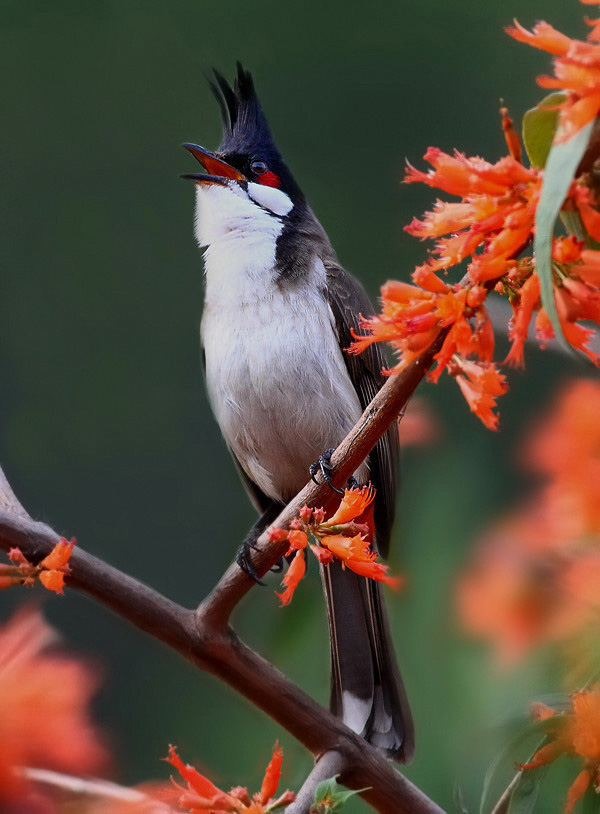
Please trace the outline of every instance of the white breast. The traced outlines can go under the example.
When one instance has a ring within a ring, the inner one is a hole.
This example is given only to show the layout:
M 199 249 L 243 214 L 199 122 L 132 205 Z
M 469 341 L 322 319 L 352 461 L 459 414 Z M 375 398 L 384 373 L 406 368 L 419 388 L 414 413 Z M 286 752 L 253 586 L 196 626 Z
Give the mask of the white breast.
M 333 315 L 322 293 L 325 283 L 325 270 L 321 261 L 316 261 L 307 280 L 280 286 L 274 268 L 276 239 L 283 225 L 269 214 L 265 222 L 259 210 L 260 223 L 222 230 L 213 237 L 205 255 L 206 277 L 206 297 L 202 325 L 202 337 L 206 359 L 206 375 L 209 398 L 224 437 L 243 469 L 268 497 L 285 501 L 292 497 L 308 480 L 308 468 L 326 448 L 336 446 L 362 414 L 360 403 L 348 375 L 335 330 Z M 210 201 L 204 198 L 200 211 L 200 223 L 207 224 L 202 215 Z M 367 470 L 364 466 L 356 476 L 364 478 Z M 227 194 L 227 188 L 211 187 L 223 194 Z

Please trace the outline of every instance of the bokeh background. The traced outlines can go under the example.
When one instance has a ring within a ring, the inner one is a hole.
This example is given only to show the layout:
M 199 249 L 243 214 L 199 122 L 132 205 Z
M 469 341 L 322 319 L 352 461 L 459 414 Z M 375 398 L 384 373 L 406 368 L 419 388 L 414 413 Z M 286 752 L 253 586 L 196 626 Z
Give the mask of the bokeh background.
M 192 236 L 193 188 L 177 176 L 196 167 L 179 145 L 186 140 L 214 147 L 220 140 L 220 115 L 203 76 L 213 65 L 231 77 L 237 58 L 251 69 L 279 145 L 345 263 L 374 295 L 388 277 L 407 279 L 425 249 L 401 229 L 432 202 L 431 190 L 400 186 L 405 157 L 417 165 L 429 145 L 497 158 L 505 152 L 497 110 L 503 96 L 516 120 L 541 97 L 533 78 L 548 69 L 548 57 L 509 39 L 502 31 L 515 15 L 526 26 L 543 17 L 571 35 L 584 35 L 583 8 L 573 0 L 382 2 L 305 0 L 301 3 L 128 0 L 1 0 L 0 74 L 3 90 L 2 269 L 0 307 L 0 460 L 29 513 L 185 605 L 194 606 L 228 565 L 253 516 L 206 403 L 197 339 L 202 297 L 202 262 Z M 409 577 L 406 591 L 388 598 L 404 674 L 415 711 L 419 751 L 407 775 L 450 811 L 456 787 L 473 810 L 487 765 L 506 737 L 505 722 L 524 712 L 533 694 L 557 689 L 553 660 L 544 653 L 509 672 L 495 673 L 486 649 L 461 639 L 453 620 L 452 591 L 456 574 L 481 529 L 515 500 L 523 486 L 513 463 L 519 439 L 565 377 L 585 371 L 560 355 L 531 349 L 526 374 L 512 374 L 510 393 L 501 402 L 501 433 L 488 432 L 468 411 L 453 382 L 421 388 L 442 426 L 436 445 L 405 451 L 393 567 Z M 91 658 L 104 676 L 95 711 L 113 745 L 116 778 L 127 784 L 168 775 L 160 760 L 171 742 L 222 785 L 242 783 L 256 788 L 276 737 L 285 745 L 285 783 L 296 788 L 310 768 L 310 757 L 285 733 L 226 688 L 72 590 L 63 599 L 33 591 L 69 646 Z M 237 611 L 236 626 L 243 636 L 324 703 L 329 693 L 326 624 L 315 568 L 288 609 L 279 609 L 271 587 L 253 591 Z M 16 590 L 0 597 L 2 619 L 25 595 Z

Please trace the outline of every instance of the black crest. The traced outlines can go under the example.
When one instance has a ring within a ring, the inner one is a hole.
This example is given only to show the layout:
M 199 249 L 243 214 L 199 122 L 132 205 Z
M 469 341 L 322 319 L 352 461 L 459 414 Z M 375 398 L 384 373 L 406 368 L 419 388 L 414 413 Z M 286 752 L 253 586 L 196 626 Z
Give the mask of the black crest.
M 237 66 L 237 74 L 232 87 L 218 71 L 214 71 L 214 81 L 209 80 L 210 86 L 220 106 L 223 124 L 223 138 L 218 152 L 225 154 L 259 154 L 267 158 L 281 158 L 273 141 L 269 127 L 259 101 L 251 74 L 238 61 Z

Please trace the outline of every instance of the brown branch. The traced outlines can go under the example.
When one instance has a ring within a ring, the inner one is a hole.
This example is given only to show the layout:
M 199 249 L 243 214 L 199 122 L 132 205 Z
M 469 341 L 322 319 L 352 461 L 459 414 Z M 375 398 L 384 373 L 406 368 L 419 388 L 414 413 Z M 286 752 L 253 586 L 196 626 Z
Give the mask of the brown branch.
M 316 702 L 263 658 L 242 643 L 228 625 L 230 613 L 254 582 L 236 566 L 231 566 L 210 595 L 195 611 L 183 608 L 145 585 L 76 547 L 71 558 L 72 573 L 67 584 L 86 593 L 138 627 L 177 651 L 194 664 L 225 682 L 270 716 L 302 743 L 316 757 L 332 751 L 341 755 L 340 782 L 352 789 L 368 789 L 360 795 L 377 810 L 386 814 L 444 814 L 438 806 L 392 767 L 385 757 Z M 337 449 L 332 458 L 334 484 L 342 484 L 354 472 L 384 432 L 395 420 L 423 377 L 444 338 L 443 333 L 429 350 L 397 376 L 391 377 L 365 411 L 354 429 Z M 49 553 L 60 537 L 51 528 L 28 518 L 2 476 L 0 480 L 0 549 L 18 546 L 30 561 L 37 562 Z M 283 511 L 275 523 L 286 526 L 304 503 L 319 505 L 332 497 L 327 487 L 310 483 Z M 259 540 L 260 550 L 253 561 L 258 572 L 264 574 L 285 552 L 286 544 L 269 544 L 264 534 Z

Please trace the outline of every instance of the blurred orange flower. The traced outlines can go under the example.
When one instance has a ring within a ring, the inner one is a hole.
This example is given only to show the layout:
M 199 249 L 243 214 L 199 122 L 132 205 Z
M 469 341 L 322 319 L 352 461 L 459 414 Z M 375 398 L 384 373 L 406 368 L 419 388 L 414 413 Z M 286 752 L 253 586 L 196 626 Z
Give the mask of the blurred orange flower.
M 425 399 L 418 397 L 413 397 L 407 405 L 405 412 L 399 417 L 399 436 L 402 447 L 422 445 L 429 445 L 439 440 L 442 434 L 442 428 L 441 423 L 430 405 Z
M 19 610 L 0 631 L 0 808 L 19 802 L 28 792 L 27 783 L 17 770 L 25 766 L 43 767 L 76 774 L 95 772 L 107 762 L 108 755 L 89 716 L 88 705 L 98 682 L 91 669 L 72 657 L 68 658 L 50 650 L 57 637 L 38 611 L 29 607 Z
M 545 641 L 567 641 L 591 624 L 600 622 L 600 421 L 600 382 L 580 380 L 574 382 L 562 393 L 548 416 L 540 421 L 520 456 L 528 468 L 544 476 L 544 482 L 517 511 L 486 534 L 458 585 L 457 599 L 460 622 L 468 633 L 493 641 L 499 663 L 506 665 L 521 657 L 533 647 Z
M 565 808 L 565 814 L 572 814 L 575 804 L 592 784 L 597 789 L 600 778 L 600 685 L 596 685 L 590 690 L 586 690 L 573 694 L 573 712 L 558 714 L 550 708 L 538 704 L 534 711 L 537 717 L 549 718 L 556 722 L 556 726 L 551 735 L 551 740 L 538 751 L 529 762 L 519 765 L 520 770 L 528 770 L 549 764 L 563 754 L 569 754 L 577 758 L 583 758 L 584 767 L 570 787 Z
M 286 791 L 277 798 L 275 797 L 280 780 L 283 755 L 282 749 L 276 743 L 272 757 L 267 767 L 260 791 L 250 797 L 246 787 L 234 787 L 227 793 L 222 791 L 190 765 L 184 764 L 177 754 L 175 747 L 170 746 L 169 755 L 165 760 L 176 768 L 187 783 L 187 789 L 181 788 L 179 803 L 180 808 L 192 812 L 208 809 L 213 814 L 265 814 L 278 808 L 291 804 L 295 799 L 294 792 Z

